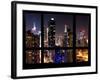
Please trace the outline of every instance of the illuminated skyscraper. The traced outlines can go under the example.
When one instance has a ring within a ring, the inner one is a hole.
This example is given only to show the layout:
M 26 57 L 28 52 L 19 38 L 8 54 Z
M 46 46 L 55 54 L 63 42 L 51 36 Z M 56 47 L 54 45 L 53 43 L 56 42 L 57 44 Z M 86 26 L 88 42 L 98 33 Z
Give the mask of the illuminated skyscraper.
M 36 34 L 36 27 L 35 22 L 34 24 L 33 22 L 32 33 Z
M 67 32 L 68 30 L 68 47 L 72 47 L 73 43 L 73 34 L 70 28 L 68 26 Z
M 34 44 L 34 38 L 32 33 L 31 30 L 28 30 L 26 33 L 25 42 L 26 48 L 32 48 Z
M 55 40 L 55 45 L 61 47 L 63 47 L 63 36 L 61 35 L 56 35 Z
M 67 25 L 65 25 L 64 34 L 63 46 L 66 47 L 67 47 L 68 43 L 68 34 L 67 29 Z
M 54 47 L 55 45 L 55 28 L 56 26 L 54 18 L 51 18 L 51 19 L 48 24 L 48 29 L 49 27 L 48 34 L 48 43 L 49 47 Z
M 71 30 L 68 25 L 65 25 L 64 33 L 63 46 L 66 47 L 72 47 L 73 36 L 71 35 L 73 35 L 71 31 Z
M 77 46 L 82 46 L 80 47 L 87 46 L 88 46 L 88 36 L 87 38 L 85 30 L 80 30 L 80 31 L 77 35 Z
M 48 26 L 47 29 L 45 26 L 44 29 L 44 47 L 48 47 Z
M 66 47 L 71 47 L 72 45 L 72 34 L 71 30 L 68 25 L 65 25 L 64 33 L 63 46 Z M 64 62 L 70 63 L 71 61 L 72 63 L 72 52 L 69 50 L 64 50 L 63 53 L 65 57 L 64 58 Z
M 26 53 L 26 62 L 27 64 L 33 64 L 33 63 L 35 64 L 35 63 L 40 63 L 41 61 L 40 61 L 40 51 L 39 50 L 34 50 L 34 51 L 32 50 L 33 47 L 39 47 L 40 46 L 41 42 L 40 42 L 41 40 L 40 39 L 41 39 L 41 31 L 38 31 L 36 29 L 35 23 L 33 25 L 32 29 L 30 29 L 30 30 L 26 31 L 26 36 L 25 36 L 25 46 L 27 49 L 25 53 Z M 29 48 L 30 48 L 30 49 Z M 29 50 L 28 49 L 29 49 Z

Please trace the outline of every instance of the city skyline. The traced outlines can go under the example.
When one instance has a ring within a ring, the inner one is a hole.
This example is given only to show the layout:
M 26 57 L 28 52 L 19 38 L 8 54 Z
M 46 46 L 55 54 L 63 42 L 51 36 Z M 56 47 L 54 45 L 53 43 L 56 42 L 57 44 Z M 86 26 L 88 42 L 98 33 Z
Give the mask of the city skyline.
M 47 29 L 48 25 L 48 21 L 52 18 L 54 18 L 54 20 L 56 23 L 56 31 L 55 35 L 60 35 L 64 34 L 65 25 L 68 25 L 71 29 L 72 32 L 73 30 L 73 15 L 61 14 L 44 14 L 44 27 L 46 27 Z
M 88 61 L 88 53 L 89 55 L 87 48 L 86 50 L 78 49 L 74 49 L 77 51 L 74 51 L 73 46 L 73 39 L 76 39 L 76 45 L 74 45 L 74 48 L 79 47 L 87 47 L 88 49 L 88 37 L 89 31 L 88 33 L 89 25 L 89 16 L 85 15 L 79 15 L 77 14 L 74 20 L 73 19 L 73 14 L 57 14 L 49 13 L 51 14 L 34 13 L 24 12 L 24 25 L 26 34 L 25 35 L 25 43 L 26 51 L 25 49 L 26 63 L 28 64 L 32 64 L 49 63 L 73 63 L 73 61 L 82 62 Z M 40 48 L 43 47 L 57 47 L 52 50 L 45 49 L 43 50 L 36 50 L 35 52 L 34 48 Z M 75 36 L 75 34 L 73 34 L 74 28 L 74 27 L 75 25 L 76 27 L 76 34 L 76 38 L 72 36 Z M 74 60 L 73 55 L 74 54 L 75 54 L 76 60 Z M 59 49 L 62 47 L 66 47 L 66 49 Z M 43 45 L 41 45 L 41 41 L 44 40 L 43 43 Z M 73 21 L 76 20 L 74 26 L 73 23 L 74 23 Z M 67 49 L 67 47 L 70 47 L 70 49 Z M 41 34 L 42 32 L 43 36 Z M 43 26 L 40 25 L 42 24 Z M 44 29 L 41 29 L 42 28 Z M 41 31 L 42 30 L 44 31 Z
M 55 14 L 51 13 L 53 14 L 44 14 L 44 27 L 46 27 L 47 29 L 48 25 L 48 21 L 52 18 L 54 18 L 56 22 L 56 27 L 57 25 L 56 30 L 57 31 L 56 34 L 63 34 L 64 30 L 64 28 L 65 24 L 69 26 L 73 32 L 73 26 L 74 28 L 73 23 L 73 15 L 71 15 L 63 14 L 65 15 L 61 14 L 63 15 L 59 14 Z M 31 30 L 33 27 L 35 23 L 35 25 L 38 31 L 41 31 L 41 14 L 39 13 L 30 13 L 26 12 L 24 13 L 25 17 L 25 21 L 26 31 L 29 30 Z M 76 18 L 76 30 L 77 34 L 81 29 L 82 31 L 82 29 L 86 31 L 86 34 L 88 34 L 89 20 L 89 16 L 87 15 L 77 15 Z M 61 21 L 63 22 L 60 22 Z
M 80 31 L 84 30 L 87 37 L 88 39 L 88 34 L 89 22 L 89 16 L 85 15 L 80 15 L 82 16 L 78 15 L 76 17 L 76 34 L 79 34 Z
M 24 19 L 25 17 L 25 31 L 32 30 L 32 28 L 34 27 L 34 23 L 37 31 L 41 31 L 41 14 L 37 13 L 32 13 L 24 12 L 24 17 L 25 15 Z
M 56 27 L 57 25 L 56 30 L 56 34 L 63 34 L 64 33 L 64 29 L 65 23 L 67 26 L 68 24 L 72 31 L 73 29 L 72 30 L 73 24 L 73 15 L 71 15 L 63 14 L 65 15 L 61 14 L 63 15 L 59 14 L 60 15 L 56 14 L 44 14 L 44 19 L 43 17 L 44 22 L 43 20 L 44 24 L 43 28 L 44 27 L 45 28 L 46 27 L 47 29 L 48 25 L 48 21 L 52 18 L 54 18 L 56 22 Z M 26 31 L 31 30 L 33 27 L 34 25 L 34 23 L 37 29 L 37 31 L 41 31 L 41 14 L 39 13 L 30 13 L 26 12 L 24 13 L 25 17 L 25 21 Z M 63 22 L 60 22 L 61 21 Z

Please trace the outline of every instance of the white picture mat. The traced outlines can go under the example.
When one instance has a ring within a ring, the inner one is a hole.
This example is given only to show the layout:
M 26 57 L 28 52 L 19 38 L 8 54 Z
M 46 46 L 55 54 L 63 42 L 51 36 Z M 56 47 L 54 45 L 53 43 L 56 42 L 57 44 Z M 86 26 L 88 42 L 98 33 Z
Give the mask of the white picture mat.
M 88 8 L 71 7 L 65 7 L 57 6 L 41 5 L 35 5 L 21 4 L 17 4 L 17 75 L 18 77 L 23 76 L 32 76 L 43 75 L 58 74 L 62 74 L 66 73 L 64 74 L 75 73 L 80 73 L 91 72 L 95 72 L 96 70 L 95 71 L 96 67 L 96 44 L 95 46 L 96 38 L 96 15 L 95 17 L 96 13 L 96 9 Z M 79 13 L 90 13 L 91 15 L 91 33 L 92 31 L 91 36 L 91 66 L 79 67 L 73 67 L 61 68 L 57 68 L 41 69 L 33 69 L 23 70 L 23 65 L 22 67 L 23 62 L 23 58 L 22 60 L 23 55 L 22 51 L 23 49 L 22 42 L 23 44 L 22 40 L 23 36 L 22 30 L 23 32 L 23 23 L 22 25 L 23 21 L 22 22 L 23 17 L 22 10 L 26 10 L 45 11 L 64 12 Z

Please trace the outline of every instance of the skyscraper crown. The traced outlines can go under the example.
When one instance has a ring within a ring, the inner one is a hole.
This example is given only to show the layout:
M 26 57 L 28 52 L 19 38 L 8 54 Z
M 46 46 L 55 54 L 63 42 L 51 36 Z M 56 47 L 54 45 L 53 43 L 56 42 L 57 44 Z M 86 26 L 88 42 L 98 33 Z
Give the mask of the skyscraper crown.
M 67 25 L 65 23 L 65 27 L 64 32 L 67 32 Z

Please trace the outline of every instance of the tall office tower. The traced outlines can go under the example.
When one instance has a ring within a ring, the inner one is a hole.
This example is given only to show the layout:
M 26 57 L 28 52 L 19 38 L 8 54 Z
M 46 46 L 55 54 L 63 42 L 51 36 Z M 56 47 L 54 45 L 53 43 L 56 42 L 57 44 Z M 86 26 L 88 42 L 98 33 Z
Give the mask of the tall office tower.
M 68 45 L 68 34 L 67 29 L 67 25 L 65 25 L 64 34 L 63 46 L 63 47 L 67 47 Z
M 55 28 L 56 26 L 54 18 L 51 18 L 51 19 L 48 24 L 48 30 L 49 28 L 48 33 L 48 43 L 49 47 L 54 47 L 55 45 Z
M 78 42 L 79 40 L 78 45 L 79 46 L 83 46 L 81 47 L 86 46 L 88 45 L 87 40 L 88 40 L 85 34 L 86 34 L 85 31 L 86 30 L 81 30 L 79 33 L 79 37 Z
M 67 27 L 69 27 L 65 24 L 65 29 L 64 29 L 63 47 L 67 47 L 68 46 L 68 32 L 67 32 Z M 64 50 L 64 52 L 63 53 L 65 54 L 64 57 L 66 57 L 66 58 L 64 58 L 64 61 L 67 62 L 67 50 Z M 65 60 L 66 59 L 66 60 Z
M 63 46 L 66 47 L 72 47 L 73 35 L 71 31 L 71 30 L 68 25 L 65 25 L 64 34 Z
M 32 48 L 33 47 L 33 43 L 34 42 L 33 38 L 34 40 L 33 35 L 31 31 L 32 30 L 28 30 L 27 32 L 26 30 L 25 40 L 25 44 L 26 48 Z
M 72 45 L 72 33 L 69 27 L 67 26 L 69 25 L 65 25 L 64 33 L 63 46 L 66 47 L 71 47 Z M 68 63 L 72 62 L 72 52 L 71 52 L 68 50 L 64 50 L 64 52 L 63 52 L 65 55 L 64 61 Z
M 73 33 L 71 31 L 69 34 L 68 44 L 69 42 L 69 47 L 72 47 L 73 45 Z
M 73 34 L 70 28 L 69 27 L 67 28 L 68 34 L 68 47 L 72 47 L 73 43 L 72 44 L 73 40 Z
M 33 35 L 33 47 L 39 47 L 40 45 L 40 36 L 38 35 Z
M 48 28 L 44 27 L 44 47 L 48 47 Z
M 55 45 L 61 47 L 63 47 L 63 36 L 61 35 L 56 35 L 55 41 Z
M 37 34 L 37 29 L 35 23 L 33 23 L 33 26 L 31 30 L 33 34 Z
M 33 36 L 33 42 L 32 40 L 33 47 L 39 47 L 40 45 L 40 40 L 41 34 L 40 36 L 41 32 L 39 31 L 38 31 L 36 26 L 34 22 L 33 24 L 33 26 L 31 30 L 31 31 L 33 35 L 32 38 Z

